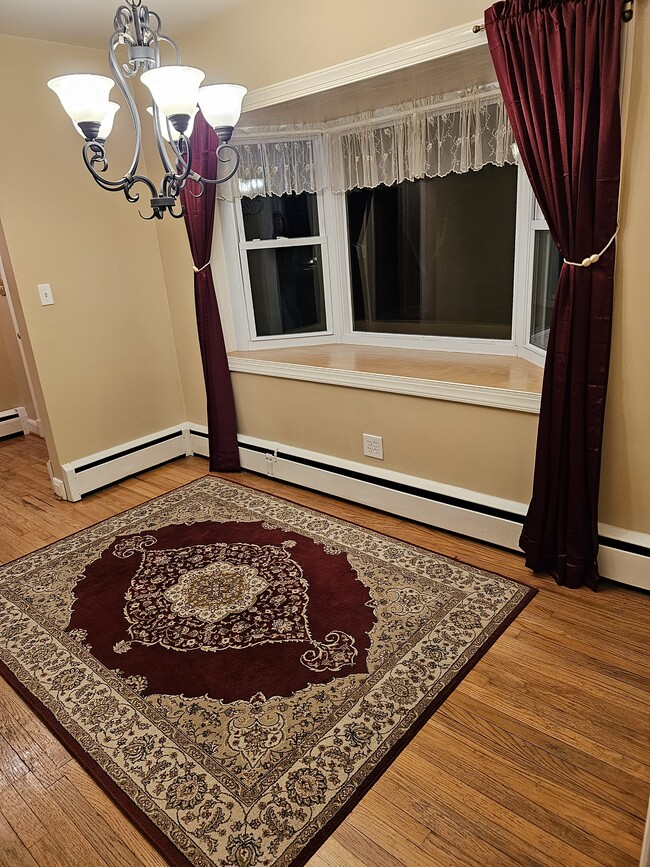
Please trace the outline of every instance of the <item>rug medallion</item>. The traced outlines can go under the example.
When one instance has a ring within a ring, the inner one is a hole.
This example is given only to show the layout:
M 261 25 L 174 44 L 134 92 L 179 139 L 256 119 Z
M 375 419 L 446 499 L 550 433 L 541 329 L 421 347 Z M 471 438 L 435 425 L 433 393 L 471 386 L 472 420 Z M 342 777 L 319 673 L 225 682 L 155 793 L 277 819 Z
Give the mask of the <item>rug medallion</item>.
M 174 864 L 290 867 L 303 863 L 397 752 L 534 593 L 525 586 L 227 481 L 207 477 L 0 568 L 0 657 L 4 673 Z

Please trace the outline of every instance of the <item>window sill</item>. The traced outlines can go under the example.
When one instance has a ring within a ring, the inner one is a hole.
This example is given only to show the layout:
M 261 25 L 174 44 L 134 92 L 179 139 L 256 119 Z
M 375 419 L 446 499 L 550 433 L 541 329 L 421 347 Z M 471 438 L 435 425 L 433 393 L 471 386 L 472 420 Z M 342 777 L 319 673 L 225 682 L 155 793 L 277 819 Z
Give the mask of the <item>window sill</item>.
M 531 413 L 539 413 L 542 370 L 534 364 L 517 357 L 454 353 L 425 350 L 385 349 L 347 344 L 327 344 L 304 347 L 270 349 L 229 353 L 229 368 L 233 372 L 292 379 L 486 406 Z

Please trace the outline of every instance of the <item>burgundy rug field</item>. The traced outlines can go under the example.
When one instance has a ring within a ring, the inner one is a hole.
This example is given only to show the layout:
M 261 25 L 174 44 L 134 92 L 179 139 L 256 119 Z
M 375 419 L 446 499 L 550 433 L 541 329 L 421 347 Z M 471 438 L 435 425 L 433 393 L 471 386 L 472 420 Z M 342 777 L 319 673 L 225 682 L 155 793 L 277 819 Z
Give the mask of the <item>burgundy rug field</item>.
M 285 501 L 211 477 L 204 478 L 0 568 L 0 656 L 2 672 L 173 864 L 293 867 L 303 863 L 534 594 L 533 589 Z

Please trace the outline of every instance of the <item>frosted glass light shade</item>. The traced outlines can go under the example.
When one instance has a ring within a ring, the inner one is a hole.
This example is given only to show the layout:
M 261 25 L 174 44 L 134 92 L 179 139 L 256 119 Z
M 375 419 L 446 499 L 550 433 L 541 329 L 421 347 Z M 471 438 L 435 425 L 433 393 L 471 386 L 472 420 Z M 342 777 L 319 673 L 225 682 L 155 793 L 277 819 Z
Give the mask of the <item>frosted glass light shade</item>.
M 192 133 L 196 114 L 198 113 L 198 107 L 197 105 L 190 114 L 190 118 L 184 135 L 189 138 Z M 169 132 L 170 127 L 163 117 L 161 124 L 161 132 L 165 140 L 169 142 L 170 141 Z M 176 143 L 180 137 L 180 133 L 171 125 L 171 140 Z M 150 115 L 154 115 L 153 107 L 148 107 L 147 111 Z
M 211 127 L 216 129 L 222 127 L 234 127 L 240 118 L 243 99 L 248 89 L 240 85 L 226 84 L 218 84 L 200 87 L 198 94 L 198 103 L 205 118 Z
M 118 103 L 110 102 L 108 104 L 108 109 L 100 125 L 96 138 L 105 141 L 111 133 L 113 126 L 115 116 L 120 107 Z M 86 136 L 83 130 L 74 122 L 74 127 L 81 136 L 85 138 Z
M 199 86 L 206 75 L 200 70 L 195 68 L 175 65 L 152 69 L 142 74 L 141 80 L 150 91 L 154 101 L 163 114 L 171 118 L 176 115 L 185 115 L 190 116 L 197 104 Z
M 113 79 L 105 76 L 90 74 L 73 74 L 55 78 L 48 81 L 48 87 L 56 93 L 65 111 L 75 123 L 101 123 L 108 110 L 110 91 L 114 85 Z

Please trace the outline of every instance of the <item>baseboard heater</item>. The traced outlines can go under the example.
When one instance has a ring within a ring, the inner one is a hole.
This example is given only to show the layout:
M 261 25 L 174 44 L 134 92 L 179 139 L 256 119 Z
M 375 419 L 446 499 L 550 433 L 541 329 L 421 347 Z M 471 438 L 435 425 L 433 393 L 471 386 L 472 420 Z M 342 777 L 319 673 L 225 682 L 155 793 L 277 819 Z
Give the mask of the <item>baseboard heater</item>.
M 357 469 L 327 463 L 300 455 L 240 440 L 239 447 L 242 468 L 280 479 L 297 485 L 434 527 L 519 552 L 519 541 L 525 509 L 524 504 L 515 504 L 516 510 L 504 508 L 427 489 L 395 480 L 372 476 Z M 643 534 L 632 533 L 605 525 L 600 526 L 617 535 L 600 534 L 599 568 L 603 576 L 650 591 L 650 538 Z
M 22 407 L 17 407 L 0 412 L 0 440 L 18 435 L 26 434 L 29 432 L 27 422 L 27 411 Z
M 353 468 L 326 463 L 302 455 L 274 450 L 239 440 L 241 465 L 246 469 L 267 475 L 405 518 L 518 551 L 518 539 L 521 531 L 522 515 L 509 509 L 499 508 L 486 502 L 472 501 L 392 479 L 380 478 Z
M 120 447 L 95 454 L 86 458 L 63 465 L 63 480 L 68 500 L 78 501 L 85 494 L 103 487 L 114 482 L 145 471 L 175 458 L 193 454 L 189 434 L 189 426 L 183 425 L 159 432 L 153 436 L 132 441 Z

